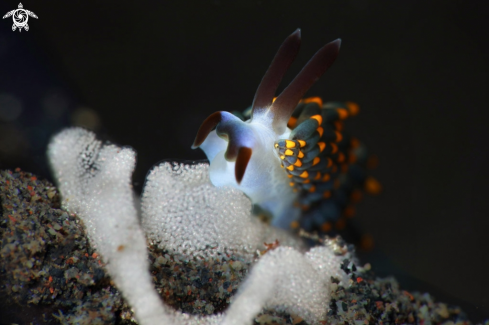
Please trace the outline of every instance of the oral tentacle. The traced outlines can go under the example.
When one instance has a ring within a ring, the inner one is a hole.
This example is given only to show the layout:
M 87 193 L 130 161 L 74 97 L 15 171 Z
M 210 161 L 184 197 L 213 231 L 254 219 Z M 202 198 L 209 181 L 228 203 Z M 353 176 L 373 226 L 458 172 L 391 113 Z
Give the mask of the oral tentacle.
M 211 131 L 205 140 L 205 141 L 198 147 L 204 151 L 210 164 L 214 159 L 220 152 L 224 152 L 226 150 L 228 143 L 223 139 L 218 136 L 215 131 Z
M 245 123 L 233 114 L 226 112 L 221 112 L 221 120 L 216 127 L 216 132 L 218 136 L 228 141 L 227 149 L 224 156 L 227 161 L 232 162 L 236 161 L 241 148 L 245 147 L 248 148 L 253 148 L 255 143 L 253 131 L 250 129 L 249 124 Z
M 225 155 L 226 160 L 232 162 L 236 160 L 240 147 L 246 147 L 250 148 L 254 145 L 253 137 L 253 133 L 249 128 L 249 126 L 236 116 L 226 111 L 219 111 L 210 115 L 202 124 L 198 131 L 191 149 L 196 149 L 202 145 L 212 131 L 215 129 L 218 136 L 228 141 L 228 146 Z
M 238 154 L 235 165 L 235 177 L 238 184 L 240 184 L 243 178 L 248 164 L 251 158 L 252 153 L 252 149 L 247 147 L 241 147 L 238 152 Z
M 208 117 L 204 121 L 201 125 L 198 131 L 195 139 L 193 143 L 191 148 L 194 149 L 198 148 L 206 139 L 211 131 L 214 130 L 217 125 L 221 120 L 222 115 L 223 111 L 219 111 L 212 114 Z
M 239 185 L 243 178 L 250 159 L 252 154 L 252 149 L 255 144 L 254 135 L 249 125 L 231 113 L 223 111 L 219 111 L 210 115 L 202 124 L 191 148 L 195 148 L 202 146 L 205 151 L 209 153 L 208 156 L 209 161 L 212 161 L 215 156 L 220 150 L 208 147 L 214 145 L 219 144 L 220 148 L 223 144 L 219 143 L 219 138 L 224 139 L 227 143 L 226 149 L 224 155 L 225 160 L 229 162 L 235 162 L 235 175 L 236 181 Z

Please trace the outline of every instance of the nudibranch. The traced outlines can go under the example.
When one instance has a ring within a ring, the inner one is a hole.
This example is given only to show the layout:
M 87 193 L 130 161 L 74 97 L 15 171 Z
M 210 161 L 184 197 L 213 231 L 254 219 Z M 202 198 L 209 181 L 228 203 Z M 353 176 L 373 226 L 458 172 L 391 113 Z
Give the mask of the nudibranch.
M 358 106 L 352 102 L 323 104 L 321 99 L 317 97 L 302 99 L 310 87 L 332 64 L 338 55 L 341 40 L 337 39 L 325 45 L 315 54 L 287 87 L 275 98 L 275 93 L 285 73 L 298 53 L 301 38 L 299 28 L 283 42 L 258 87 L 251 107 L 239 114 L 222 111 L 211 114 L 202 124 L 196 136 L 192 148 L 200 147 L 205 153 L 210 163 L 210 180 L 216 186 L 230 186 L 242 190 L 253 203 L 273 215 L 272 224 L 284 228 L 301 226 L 306 229 L 325 227 L 326 221 L 335 221 L 345 209 L 354 188 L 365 181 L 363 169 L 366 159 L 365 149 L 356 140 L 342 133 L 342 120 L 358 112 Z

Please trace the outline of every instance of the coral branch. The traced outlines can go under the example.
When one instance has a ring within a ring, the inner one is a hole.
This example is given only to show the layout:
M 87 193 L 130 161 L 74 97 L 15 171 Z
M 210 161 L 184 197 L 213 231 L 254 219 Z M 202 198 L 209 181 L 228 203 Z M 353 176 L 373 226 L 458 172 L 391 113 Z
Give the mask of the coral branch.
M 57 135 L 49 146 L 48 155 L 63 198 L 62 203 L 65 208 L 76 213 L 85 223 L 90 240 L 107 264 L 108 272 L 133 309 L 137 319 L 142 324 L 250 324 L 263 307 L 292 313 L 312 323 L 325 320 L 330 296 L 330 276 L 346 279 L 346 274 L 339 268 L 344 257 L 335 255 L 330 247 L 319 247 L 303 255 L 301 242 L 290 235 L 263 224 L 251 216 L 251 204 L 241 191 L 230 188 L 216 188 L 210 184 L 207 164 L 190 165 L 165 163 L 155 168 L 149 175 L 141 203 L 143 225 L 151 239 L 169 251 L 189 259 L 199 257 L 205 260 L 235 254 L 245 261 L 248 268 L 259 255 L 256 251 L 265 248 L 264 242 L 278 242 L 282 247 L 270 246 L 258 260 L 225 314 L 202 317 L 188 315 L 173 310 L 164 304 L 155 289 L 149 271 L 148 254 L 144 234 L 139 224 L 135 202 L 130 182 L 135 163 L 135 152 L 128 148 L 120 148 L 114 145 L 104 145 L 90 132 L 80 129 L 69 129 Z
M 169 324 L 170 320 L 160 299 L 152 283 L 148 269 L 146 241 L 138 223 L 137 213 L 134 204 L 130 181 L 135 164 L 135 153 L 130 149 L 122 149 L 112 145 L 102 145 L 91 132 L 80 129 L 68 129 L 57 135 L 52 141 L 48 150 L 48 156 L 63 197 L 62 204 L 69 211 L 76 212 L 86 225 L 91 242 L 100 252 L 114 281 L 133 308 L 140 324 Z

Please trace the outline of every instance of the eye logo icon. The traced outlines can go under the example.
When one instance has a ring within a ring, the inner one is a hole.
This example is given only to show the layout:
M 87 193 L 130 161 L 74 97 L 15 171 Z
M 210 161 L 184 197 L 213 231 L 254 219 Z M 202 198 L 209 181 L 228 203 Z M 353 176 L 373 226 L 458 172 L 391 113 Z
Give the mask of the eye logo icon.
M 28 21 L 29 16 L 38 19 L 38 16 L 36 15 L 31 11 L 23 9 L 23 7 L 22 3 L 19 3 L 18 8 L 9 12 L 3 16 L 3 19 L 7 18 L 11 16 L 12 16 L 13 20 L 12 30 L 14 31 L 18 29 L 20 33 L 23 27 L 27 32 L 29 29 L 29 27 L 27 23 Z

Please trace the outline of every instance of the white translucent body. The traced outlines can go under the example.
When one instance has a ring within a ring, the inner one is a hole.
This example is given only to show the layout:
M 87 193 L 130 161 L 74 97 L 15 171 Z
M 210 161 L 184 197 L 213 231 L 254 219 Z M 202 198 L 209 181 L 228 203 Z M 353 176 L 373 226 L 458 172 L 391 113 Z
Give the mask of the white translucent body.
M 273 216 L 272 225 L 287 229 L 291 222 L 298 219 L 300 210 L 293 205 L 297 195 L 288 184 L 290 180 L 282 167 L 274 146 L 275 141 L 282 139 L 288 139 L 291 130 L 287 128 L 283 134 L 278 135 L 273 131 L 272 124 L 273 118 L 271 111 L 267 110 L 260 114 L 255 114 L 252 119 L 245 122 L 253 134 L 253 139 L 247 139 L 247 143 L 252 143 L 252 155 L 240 184 L 237 183 L 235 176 L 235 162 L 227 161 L 224 156 L 229 142 L 217 136 L 216 131 L 212 131 L 200 147 L 206 154 L 210 162 L 210 179 L 213 185 L 220 187 L 227 186 L 237 188 L 246 194 L 253 203 L 270 212 Z

